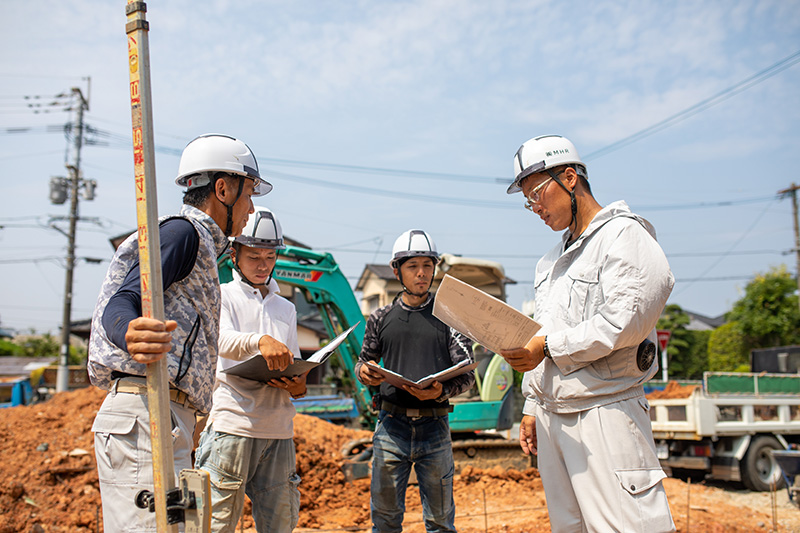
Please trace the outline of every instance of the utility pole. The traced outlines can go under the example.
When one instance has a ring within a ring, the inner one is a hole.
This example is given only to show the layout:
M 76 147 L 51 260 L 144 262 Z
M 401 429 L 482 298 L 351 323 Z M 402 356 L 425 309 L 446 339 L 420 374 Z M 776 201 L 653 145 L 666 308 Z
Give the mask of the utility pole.
M 57 373 L 56 392 L 66 392 L 69 388 L 69 374 L 68 365 L 70 342 L 70 334 L 73 276 L 75 261 L 75 236 L 78 217 L 78 193 L 81 180 L 81 173 L 80 169 L 84 127 L 83 118 L 84 110 L 88 110 L 88 103 L 79 88 L 72 87 L 72 92 L 77 100 L 77 110 L 76 126 L 73 130 L 74 140 L 74 152 L 73 163 L 66 165 L 69 172 L 70 198 L 70 207 L 66 272 L 62 325 L 62 339 L 59 364 Z
M 798 218 L 798 207 L 797 192 L 800 187 L 793 183 L 791 187 L 778 192 L 778 194 L 784 196 L 790 194 L 792 195 L 793 217 L 793 221 L 795 241 L 794 250 L 796 257 L 796 280 L 797 278 L 799 300 L 800 302 L 800 221 Z

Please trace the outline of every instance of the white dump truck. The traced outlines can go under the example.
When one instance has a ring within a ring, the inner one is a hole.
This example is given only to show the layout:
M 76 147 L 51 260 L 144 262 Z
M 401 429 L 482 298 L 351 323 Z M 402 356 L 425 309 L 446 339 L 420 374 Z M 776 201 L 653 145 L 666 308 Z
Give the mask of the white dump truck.
M 741 481 L 750 490 L 764 491 L 784 486 L 780 468 L 771 454 L 772 450 L 796 449 L 800 443 L 800 375 L 705 372 L 702 385 L 668 387 L 664 391 L 648 395 L 652 428 L 662 466 L 674 476 L 703 474 L 721 480 Z

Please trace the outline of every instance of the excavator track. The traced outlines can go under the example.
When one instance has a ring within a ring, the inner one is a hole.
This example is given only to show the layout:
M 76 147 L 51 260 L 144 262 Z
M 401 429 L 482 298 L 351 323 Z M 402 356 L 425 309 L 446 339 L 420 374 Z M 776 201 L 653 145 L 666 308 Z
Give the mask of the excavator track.
M 521 470 L 536 466 L 536 456 L 526 456 L 521 450 L 518 441 L 499 438 L 473 438 L 469 439 L 455 438 L 453 442 L 453 453 L 455 466 L 457 473 L 467 466 L 484 469 L 499 467 L 506 469 L 510 468 Z M 344 460 L 343 471 L 347 479 L 351 480 L 369 476 L 372 457 L 371 438 L 362 438 L 345 443 L 341 451 Z
M 453 452 L 456 471 L 468 466 L 485 469 L 499 466 L 505 469 L 510 468 L 521 470 L 536 466 L 536 456 L 528 456 L 523 453 L 517 440 L 495 439 L 459 439 L 453 441 Z

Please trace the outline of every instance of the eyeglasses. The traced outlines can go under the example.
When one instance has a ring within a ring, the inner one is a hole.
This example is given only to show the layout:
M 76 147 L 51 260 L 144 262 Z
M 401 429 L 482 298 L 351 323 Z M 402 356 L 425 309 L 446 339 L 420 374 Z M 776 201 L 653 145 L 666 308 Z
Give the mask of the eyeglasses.
M 541 198 L 540 191 L 554 178 L 550 177 L 534 188 L 532 190 L 529 195 L 525 196 L 526 200 L 525 205 L 526 209 L 533 211 L 533 204 L 538 204 Z

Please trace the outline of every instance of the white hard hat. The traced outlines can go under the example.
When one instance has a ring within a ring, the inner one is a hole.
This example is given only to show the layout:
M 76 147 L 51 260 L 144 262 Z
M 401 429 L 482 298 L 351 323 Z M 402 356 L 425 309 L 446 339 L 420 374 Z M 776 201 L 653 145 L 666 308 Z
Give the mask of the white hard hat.
M 433 259 L 434 263 L 438 262 L 439 256 L 434 242 L 430 236 L 423 230 L 407 230 L 396 239 L 392 251 L 392 258 L 389 264 L 394 268 L 399 268 L 400 261 L 413 257 L 429 257 Z
M 179 166 L 179 172 L 175 182 L 180 186 L 185 187 L 189 190 L 207 185 L 215 172 L 221 172 L 253 179 L 255 183 L 253 196 L 262 196 L 271 191 L 272 185 L 261 178 L 259 173 L 257 161 L 253 153 L 245 143 L 231 136 L 220 134 L 205 134 L 194 139 L 187 145 L 182 154 Z
M 573 164 L 578 165 L 577 170 L 579 175 L 588 178 L 584 163 L 582 162 L 574 145 L 567 139 L 558 135 L 544 135 L 528 140 L 519 148 L 514 157 L 514 180 L 507 190 L 508 195 L 521 191 L 520 183 L 526 177 L 532 174 L 541 172 L 547 169 L 562 165 Z
M 256 207 L 254 213 L 250 214 L 247 222 L 243 229 L 242 234 L 234 238 L 233 241 L 249 247 L 271 249 L 285 249 L 281 225 L 275 215 L 269 209 L 261 207 Z

